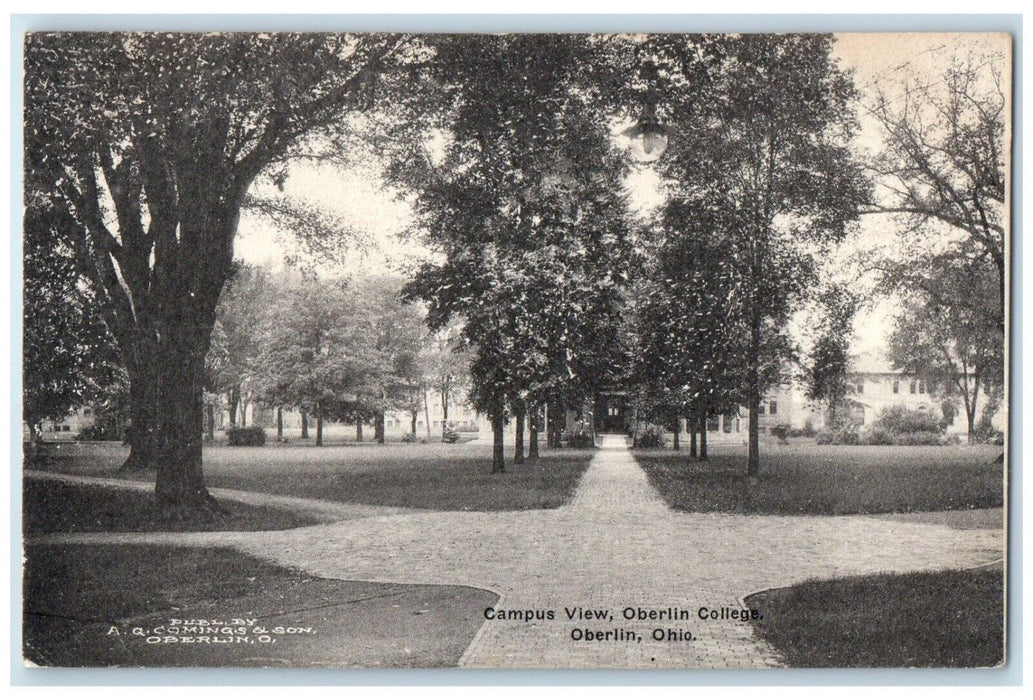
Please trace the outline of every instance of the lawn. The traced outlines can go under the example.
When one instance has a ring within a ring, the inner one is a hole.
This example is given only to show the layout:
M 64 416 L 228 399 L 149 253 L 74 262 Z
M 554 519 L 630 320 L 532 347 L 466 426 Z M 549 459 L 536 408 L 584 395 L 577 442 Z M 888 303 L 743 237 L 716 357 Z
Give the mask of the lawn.
M 324 579 L 285 569 L 226 549 L 180 548 L 161 546 L 61 546 L 37 545 L 27 547 L 24 574 L 23 650 L 26 660 L 44 666 L 104 666 L 451 667 L 455 665 L 483 622 L 483 610 L 497 603 L 497 596 L 484 590 L 455 586 L 384 584 Z M 243 634 L 213 633 L 233 643 L 210 643 L 212 633 L 174 629 L 172 620 L 220 621 L 230 625 L 233 618 L 249 619 Z M 296 633 L 277 630 L 292 627 Z
M 759 635 L 773 645 L 793 668 L 836 667 L 867 668 L 894 667 L 994 667 L 1004 659 L 1004 595 L 1003 570 L 1000 566 L 975 570 L 865 576 L 811 582 L 749 596 L 747 604 L 764 616 L 753 623 Z
M 150 492 L 102 486 L 64 483 L 58 481 L 28 478 L 23 482 L 23 530 L 26 535 L 63 532 L 215 531 L 248 531 L 279 530 L 318 524 L 326 521 L 280 509 L 229 502 L 220 503 L 226 512 L 206 519 L 184 521 L 164 519 Z
M 365 444 L 317 447 L 291 443 L 251 447 L 205 446 L 204 468 L 208 486 L 353 503 L 444 510 L 492 511 L 557 508 L 570 500 L 595 450 L 543 450 L 540 460 L 522 465 L 507 464 L 507 473 L 490 475 L 491 446 L 467 444 Z M 126 456 L 126 448 L 117 445 L 69 445 L 50 449 L 36 467 L 68 473 L 112 476 Z M 133 478 L 153 480 L 153 472 L 146 472 Z
M 787 446 L 767 446 L 761 449 L 761 473 L 753 480 L 746 475 L 746 449 L 741 446 L 712 448 L 708 461 L 691 460 L 685 452 L 661 451 L 635 451 L 635 455 L 653 485 L 673 508 L 684 511 L 756 514 L 816 515 L 932 511 L 1000 507 L 1003 503 L 1003 466 L 995 461 L 1002 448 L 993 446 L 895 447 L 879 446 L 822 446 L 810 444 L 795 444 Z

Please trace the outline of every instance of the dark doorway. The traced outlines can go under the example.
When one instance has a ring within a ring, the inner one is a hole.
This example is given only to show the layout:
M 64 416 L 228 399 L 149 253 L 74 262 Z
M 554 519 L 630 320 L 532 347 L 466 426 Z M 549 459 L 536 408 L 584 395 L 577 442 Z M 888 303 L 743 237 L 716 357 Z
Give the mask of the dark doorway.
M 627 433 L 630 423 L 630 414 L 626 396 L 622 394 L 601 393 L 596 395 L 594 415 L 594 428 L 596 433 Z

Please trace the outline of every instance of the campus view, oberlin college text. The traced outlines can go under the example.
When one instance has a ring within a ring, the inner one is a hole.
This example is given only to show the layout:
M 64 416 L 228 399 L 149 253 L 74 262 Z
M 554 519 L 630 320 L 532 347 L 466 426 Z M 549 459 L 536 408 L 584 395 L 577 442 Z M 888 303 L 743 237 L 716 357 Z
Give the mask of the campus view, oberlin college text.
M 1005 664 L 1012 81 L 1012 36 L 992 33 L 662 34 L 181 33 L 174 32 L 32 32 L 24 35 L 22 657 L 28 667 L 161 667 L 589 669 L 998 668 Z

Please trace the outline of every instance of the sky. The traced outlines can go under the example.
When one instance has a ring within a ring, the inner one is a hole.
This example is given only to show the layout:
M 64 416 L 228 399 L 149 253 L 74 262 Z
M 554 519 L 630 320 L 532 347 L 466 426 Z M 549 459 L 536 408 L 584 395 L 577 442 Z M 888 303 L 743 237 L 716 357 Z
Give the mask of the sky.
M 336 214 L 365 236 L 366 245 L 352 249 L 337 265 L 315 265 L 329 273 L 351 273 L 378 270 L 402 273 L 429 254 L 419 243 L 403 236 L 412 219 L 411 207 L 394 193 L 385 189 L 372 168 L 345 169 L 327 165 L 300 163 L 292 166 L 282 194 L 310 202 Z M 844 69 L 852 70 L 863 100 L 873 86 L 898 78 L 907 68 L 931 76 L 940 74 L 943 50 L 1008 50 L 1010 36 L 998 34 L 894 33 L 849 33 L 837 35 L 833 53 Z M 246 213 L 242 217 L 234 252 L 239 259 L 277 268 L 296 247 L 289 233 L 280 232 L 260 217 Z M 857 253 L 890 249 L 897 244 L 895 223 L 885 215 L 864 216 L 834 256 L 829 267 L 838 275 L 857 277 L 848 262 Z M 893 301 L 875 301 L 855 319 L 854 353 L 878 353 L 885 345 L 886 332 L 892 327 Z M 657 174 L 647 166 L 637 166 L 626 182 L 633 208 L 646 211 L 662 202 Z M 855 145 L 861 152 L 876 153 L 880 143 L 878 127 L 860 111 L 860 128 Z M 258 194 L 279 195 L 270 185 L 259 186 Z M 856 282 L 862 290 L 870 281 L 862 278 Z

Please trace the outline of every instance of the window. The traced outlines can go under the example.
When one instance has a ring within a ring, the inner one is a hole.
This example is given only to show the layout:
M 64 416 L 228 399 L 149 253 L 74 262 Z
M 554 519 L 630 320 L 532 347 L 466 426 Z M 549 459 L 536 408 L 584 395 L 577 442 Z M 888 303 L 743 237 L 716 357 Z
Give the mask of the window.
M 925 382 L 920 380 L 918 384 L 918 390 L 920 394 L 925 394 L 926 392 L 926 386 Z
M 769 411 L 770 415 L 777 415 L 777 401 L 772 399 L 769 403 Z
M 893 381 L 892 390 L 893 394 L 899 394 L 900 384 L 899 380 L 894 379 L 896 380 Z
M 717 416 L 707 418 L 706 427 L 708 432 L 717 432 L 720 430 L 719 419 Z
M 859 394 L 863 394 L 864 392 L 864 386 L 863 382 L 859 382 L 856 386 L 856 393 Z
M 68 425 L 62 425 L 61 427 L 61 431 L 64 432 L 70 432 L 70 426 Z
M 90 416 L 92 413 L 91 409 L 87 408 L 86 408 L 84 409 L 83 410 L 83 416 Z
M 916 391 L 917 384 L 916 380 L 911 380 L 910 383 L 910 393 L 915 395 Z
M 766 410 L 765 405 L 763 402 L 759 404 L 758 409 L 758 414 L 761 415 L 765 415 Z
M 723 426 L 723 431 L 726 433 L 732 433 L 732 424 L 736 414 L 729 413 L 724 415 Z

